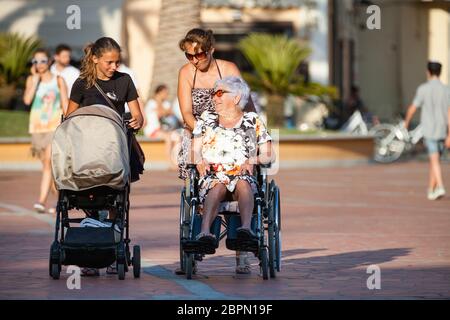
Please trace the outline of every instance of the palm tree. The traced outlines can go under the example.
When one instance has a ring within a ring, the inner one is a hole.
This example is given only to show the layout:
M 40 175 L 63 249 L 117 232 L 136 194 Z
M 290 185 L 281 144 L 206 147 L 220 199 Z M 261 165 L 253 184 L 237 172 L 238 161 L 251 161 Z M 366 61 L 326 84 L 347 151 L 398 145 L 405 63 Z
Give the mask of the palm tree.
M 0 108 L 9 108 L 12 100 L 16 93 L 16 89 L 23 81 L 25 75 L 29 72 L 28 63 L 31 59 L 34 52 L 43 43 L 37 37 L 25 37 L 16 33 L 0 33 Z
M 283 126 L 284 118 L 283 111 L 284 103 L 284 99 L 287 94 L 292 92 L 302 85 L 303 79 L 296 72 L 301 62 L 307 58 L 311 51 L 308 47 L 295 40 L 282 35 L 275 35 L 260 33 L 253 33 L 240 41 L 238 46 L 255 70 L 255 74 L 244 73 L 243 76 L 254 90 L 262 91 L 268 94 L 267 118 L 269 127 L 279 127 Z
M 151 93 L 158 84 L 164 83 L 168 85 L 171 96 L 175 96 L 177 88 L 178 75 L 177 71 L 186 61 L 185 57 L 178 48 L 178 41 L 183 38 L 189 29 L 200 26 L 200 18 L 201 0 L 180 1 L 176 0 L 161 0 L 161 7 L 159 19 L 159 30 L 155 45 L 155 61 L 151 85 Z

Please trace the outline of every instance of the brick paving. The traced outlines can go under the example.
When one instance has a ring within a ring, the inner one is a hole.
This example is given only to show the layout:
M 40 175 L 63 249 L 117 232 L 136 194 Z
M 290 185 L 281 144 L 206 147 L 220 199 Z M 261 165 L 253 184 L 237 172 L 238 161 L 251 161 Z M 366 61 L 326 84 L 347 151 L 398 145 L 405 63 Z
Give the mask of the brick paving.
M 336 168 L 281 170 L 275 178 L 282 191 L 282 220 L 283 260 L 282 271 L 276 279 L 262 280 L 256 258 L 252 258 L 252 274 L 247 276 L 234 275 L 234 253 L 226 249 L 224 241 L 215 255 L 209 256 L 199 264 L 198 274 L 190 281 L 172 272 L 178 265 L 178 231 L 180 182 L 175 172 L 163 171 L 147 172 L 141 181 L 134 185 L 131 200 L 131 244 L 141 244 L 144 268 L 141 279 L 134 279 L 130 272 L 124 281 L 118 281 L 116 276 L 106 275 L 104 270 L 99 278 L 81 278 L 81 290 L 69 290 L 65 284 L 68 277 L 63 266 L 60 281 L 48 278 L 48 254 L 53 235 L 54 216 L 34 214 L 30 209 L 37 195 L 40 177 L 38 172 L 0 172 L 0 299 L 450 299 L 450 195 L 440 201 L 430 202 L 425 198 L 428 170 L 426 162 L 411 162 L 383 166 L 377 165 L 358 166 L 351 168 Z M 366 272 L 369 265 L 377 265 L 381 271 L 381 290 L 367 290 L 366 281 L 370 275 Z M 442 168 L 450 191 L 450 165 L 447 161 Z

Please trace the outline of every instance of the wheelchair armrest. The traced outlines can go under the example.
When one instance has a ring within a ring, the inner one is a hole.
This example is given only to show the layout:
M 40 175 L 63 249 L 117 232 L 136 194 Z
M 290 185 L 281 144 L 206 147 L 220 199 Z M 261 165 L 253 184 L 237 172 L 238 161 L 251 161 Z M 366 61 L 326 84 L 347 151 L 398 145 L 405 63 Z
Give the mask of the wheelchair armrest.
M 260 167 L 264 169 L 270 169 L 272 165 L 272 163 L 266 163 L 264 164 L 259 164 Z
M 190 170 L 191 169 L 196 169 L 196 164 L 188 164 L 187 163 L 186 168 Z

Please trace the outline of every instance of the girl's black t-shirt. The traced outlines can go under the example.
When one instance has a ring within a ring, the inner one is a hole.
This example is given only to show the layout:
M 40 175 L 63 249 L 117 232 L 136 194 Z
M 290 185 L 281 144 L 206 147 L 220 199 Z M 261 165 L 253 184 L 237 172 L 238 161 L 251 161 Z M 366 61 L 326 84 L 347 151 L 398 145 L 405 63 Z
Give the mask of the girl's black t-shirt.
M 126 73 L 123 73 L 116 71 L 113 75 L 110 80 L 106 81 L 97 79 L 98 84 L 118 110 L 120 114 L 123 114 L 125 110 L 124 106 L 125 102 L 129 102 L 137 99 L 138 97 L 137 91 L 130 76 Z M 70 100 L 78 104 L 82 107 L 97 104 L 105 105 L 109 107 L 109 104 L 95 86 L 86 89 L 87 83 L 85 79 L 78 78 L 74 83 L 70 95 Z

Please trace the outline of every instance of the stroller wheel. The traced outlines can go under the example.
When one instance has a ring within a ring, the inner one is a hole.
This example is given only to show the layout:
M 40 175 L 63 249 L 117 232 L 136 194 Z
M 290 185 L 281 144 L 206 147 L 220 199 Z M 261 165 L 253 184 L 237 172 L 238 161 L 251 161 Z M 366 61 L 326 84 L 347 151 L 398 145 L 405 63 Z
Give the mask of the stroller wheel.
M 122 263 L 118 263 L 117 266 L 117 271 L 119 280 L 124 280 L 125 278 L 125 265 Z
M 54 263 L 54 264 L 51 265 L 51 274 L 52 278 L 56 280 L 60 278 L 60 270 L 61 270 L 59 265 Z
M 133 247 L 133 256 L 132 260 L 133 268 L 133 272 L 134 278 L 139 278 L 140 276 L 141 263 L 140 246 L 136 245 L 134 246 Z
M 54 279 L 59 279 L 60 275 L 61 267 L 60 260 L 61 262 L 61 255 L 60 251 L 59 246 L 58 244 L 54 242 L 51 246 L 50 250 L 49 261 L 49 276 L 53 278 Z

